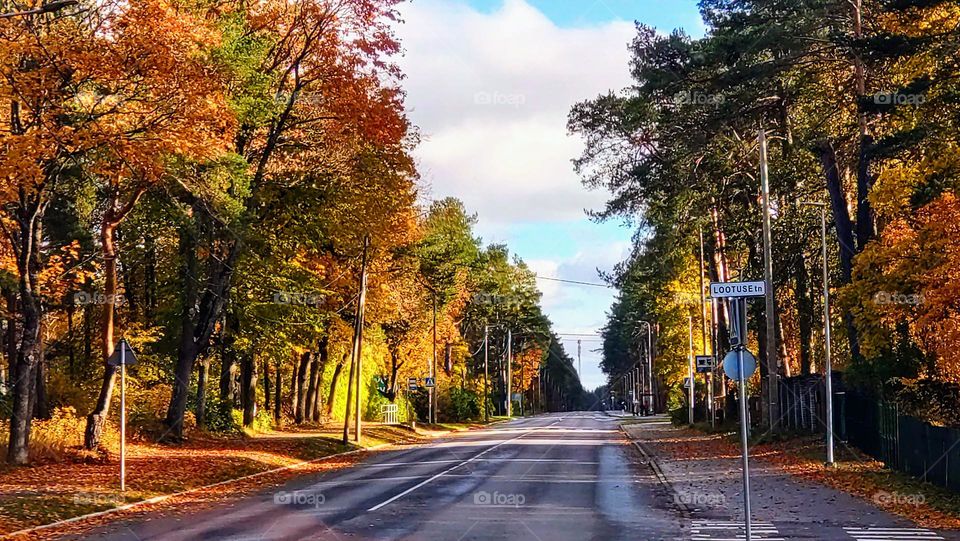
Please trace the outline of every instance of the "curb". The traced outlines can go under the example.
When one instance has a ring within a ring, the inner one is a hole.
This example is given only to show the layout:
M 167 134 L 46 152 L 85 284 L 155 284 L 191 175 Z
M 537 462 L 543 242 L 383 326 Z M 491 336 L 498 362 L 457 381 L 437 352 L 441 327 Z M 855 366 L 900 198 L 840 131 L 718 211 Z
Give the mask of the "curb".
M 159 503 L 172 498 L 249 479 L 280 472 L 299 468 L 306 465 L 350 455 L 378 450 L 393 445 L 390 443 L 384 443 L 367 448 L 357 449 L 313 459 L 252 474 L 178 492 L 157 496 L 105 510 L 69 518 L 54 522 L 3 534 L 0 539 L 8 539 L 33 533 L 56 527 L 83 521 L 89 519 L 129 510 L 143 505 Z
M 651 467 L 660 484 L 664 486 L 673 496 L 674 503 L 679 509 L 681 513 L 685 518 L 689 518 L 692 512 L 688 505 L 683 502 L 679 494 L 667 478 L 656 458 L 655 454 L 648 450 L 644 444 L 637 440 L 633 439 L 622 424 L 617 425 L 631 443 L 635 446 Z

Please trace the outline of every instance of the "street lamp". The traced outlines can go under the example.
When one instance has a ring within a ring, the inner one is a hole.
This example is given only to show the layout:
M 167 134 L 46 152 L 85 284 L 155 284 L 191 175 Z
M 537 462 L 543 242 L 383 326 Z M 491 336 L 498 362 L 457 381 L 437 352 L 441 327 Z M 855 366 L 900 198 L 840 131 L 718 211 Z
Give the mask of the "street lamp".
M 5 19 L 17 17 L 56 12 L 67 7 L 78 5 L 79 1 L 77 0 L 54 0 L 34 9 L 16 12 L 0 13 L 0 19 Z
M 824 358 L 827 429 L 826 440 L 826 466 L 833 466 L 834 462 L 832 376 L 831 351 L 831 335 L 828 266 L 826 230 L 826 203 L 801 202 L 801 205 L 820 207 L 821 226 L 823 281 L 824 317 L 824 335 L 825 345 Z

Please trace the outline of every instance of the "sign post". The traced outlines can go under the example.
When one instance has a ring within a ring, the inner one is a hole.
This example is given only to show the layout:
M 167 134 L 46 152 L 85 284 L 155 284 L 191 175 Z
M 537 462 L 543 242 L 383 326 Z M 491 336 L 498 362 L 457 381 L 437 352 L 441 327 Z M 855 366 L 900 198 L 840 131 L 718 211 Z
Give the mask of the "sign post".
M 125 475 L 126 471 L 125 464 L 126 453 L 125 448 L 125 431 L 126 419 L 125 378 L 126 366 L 134 364 L 137 362 L 136 356 L 129 344 L 124 338 L 121 338 L 114 351 L 107 361 L 109 365 L 120 367 L 121 379 L 121 393 L 120 426 L 121 437 L 120 446 L 120 488 L 121 492 L 125 491 Z
M 724 371 L 729 378 L 737 381 L 739 385 L 739 408 L 741 428 L 742 470 L 744 492 L 744 524 L 746 541 L 750 541 L 752 537 L 751 503 L 750 498 L 747 391 L 746 380 L 756 371 L 756 360 L 750 352 L 746 350 L 747 335 L 746 312 L 746 299 L 766 296 L 766 281 L 761 281 L 746 282 L 710 283 L 712 298 L 726 298 L 729 302 L 731 341 L 733 348 L 724 358 Z

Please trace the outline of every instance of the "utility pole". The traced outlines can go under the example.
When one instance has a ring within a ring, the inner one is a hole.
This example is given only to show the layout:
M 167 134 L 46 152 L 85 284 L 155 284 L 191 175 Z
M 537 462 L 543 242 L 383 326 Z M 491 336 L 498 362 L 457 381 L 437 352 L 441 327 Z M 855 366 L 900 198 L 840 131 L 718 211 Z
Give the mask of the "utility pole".
M 688 315 L 689 335 L 689 353 L 688 372 L 689 376 L 688 411 L 688 424 L 693 427 L 694 421 L 694 411 L 695 389 L 694 374 L 695 376 L 694 363 L 693 334 L 693 323 L 692 325 L 693 315 Z
M 582 378 L 582 374 L 581 369 L 582 368 L 581 361 L 581 341 L 579 338 L 577 341 L 577 355 L 578 367 L 577 371 L 578 375 L 578 378 Z
M 437 305 L 436 292 L 431 289 L 432 295 L 433 323 L 432 336 L 432 359 L 430 369 L 430 376 L 433 380 L 434 386 L 429 388 L 429 399 L 428 416 L 431 424 L 435 424 L 437 416 L 436 407 L 436 386 L 437 382 L 436 373 L 437 351 L 436 352 L 437 338 Z
M 779 404 L 777 398 L 778 374 L 779 370 L 777 356 L 775 317 L 775 297 L 773 283 L 772 258 L 772 248 L 769 183 L 766 134 L 761 125 L 759 137 L 763 223 L 764 277 L 766 284 L 765 306 L 766 324 L 766 342 L 764 364 L 766 368 L 767 382 L 765 386 L 761 384 L 761 401 L 768 406 L 764 412 L 766 418 L 764 424 L 771 432 L 776 432 L 779 419 Z
M 827 466 L 833 466 L 834 462 L 833 404 L 832 379 L 831 338 L 830 303 L 826 226 L 826 211 L 825 206 L 821 206 L 822 246 L 823 270 L 824 325 L 825 349 L 824 353 L 825 363 L 825 383 L 827 426 Z
M 507 334 L 507 361 L 506 374 L 507 408 L 506 407 L 507 417 L 512 417 L 512 334 L 511 329 L 508 329 Z
M 364 245 L 362 255 L 360 287 L 361 291 L 358 296 L 354 332 L 354 337 L 351 352 L 351 359 L 346 402 L 342 443 L 347 444 L 349 440 L 349 428 L 351 417 L 351 404 L 355 404 L 355 415 L 356 441 L 360 442 L 360 392 L 359 383 L 362 378 L 360 374 L 360 361 L 363 319 L 363 313 L 365 301 L 367 254 L 369 243 L 369 235 L 364 240 Z M 356 384 L 356 397 L 353 396 L 355 382 Z
M 489 421 L 489 415 L 488 406 L 489 402 L 488 369 L 489 335 L 489 326 L 485 324 L 484 331 L 484 406 L 483 404 L 484 412 L 484 418 L 485 422 Z

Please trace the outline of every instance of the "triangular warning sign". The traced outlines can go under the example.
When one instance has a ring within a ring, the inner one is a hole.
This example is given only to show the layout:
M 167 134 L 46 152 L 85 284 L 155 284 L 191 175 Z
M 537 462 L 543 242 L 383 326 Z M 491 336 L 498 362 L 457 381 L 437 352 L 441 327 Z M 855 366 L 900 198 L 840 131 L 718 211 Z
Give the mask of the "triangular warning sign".
M 107 361 L 107 364 L 113 366 L 119 366 L 122 364 L 129 366 L 137 363 L 138 362 L 135 354 L 132 348 L 125 339 L 121 339 L 118 343 L 113 353 Z

